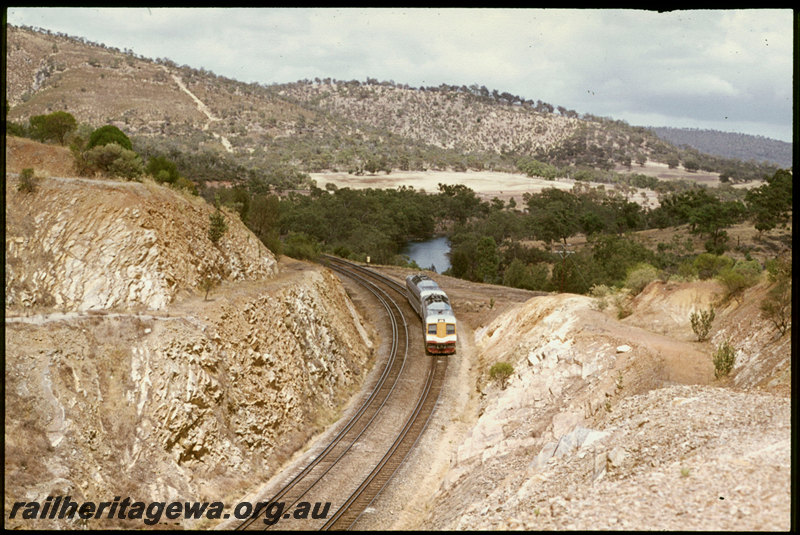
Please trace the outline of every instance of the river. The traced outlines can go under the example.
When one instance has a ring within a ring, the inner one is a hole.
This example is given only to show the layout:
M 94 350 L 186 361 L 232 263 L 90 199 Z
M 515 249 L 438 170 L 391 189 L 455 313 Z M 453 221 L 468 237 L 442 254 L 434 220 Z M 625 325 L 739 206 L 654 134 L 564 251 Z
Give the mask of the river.
M 450 243 L 447 237 L 440 237 L 420 242 L 409 242 L 404 249 L 401 254 L 406 255 L 416 262 L 419 267 L 423 269 L 429 269 L 434 266 L 436 273 L 442 273 L 450 268 L 450 261 L 447 255 L 450 250 Z

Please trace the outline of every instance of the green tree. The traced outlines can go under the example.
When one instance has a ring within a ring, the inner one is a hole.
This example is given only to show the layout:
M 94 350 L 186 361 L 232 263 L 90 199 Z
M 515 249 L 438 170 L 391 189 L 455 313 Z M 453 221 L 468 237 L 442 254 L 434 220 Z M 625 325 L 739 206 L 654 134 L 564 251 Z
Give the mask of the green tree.
M 105 125 L 93 131 L 90 136 L 87 149 L 90 149 L 97 146 L 102 146 L 114 143 L 128 150 L 133 150 L 132 143 L 128 136 L 117 127 L 112 125 Z
M 744 205 L 737 201 L 722 202 L 712 196 L 716 200 L 692 210 L 689 220 L 693 227 L 693 232 L 699 234 L 705 234 L 709 239 L 706 245 L 708 251 L 719 255 L 727 248 L 727 233 L 724 229 L 739 221 L 745 212 Z
M 320 255 L 320 248 L 319 244 L 313 237 L 303 233 L 298 233 L 290 232 L 283 244 L 284 253 L 288 256 L 299 259 L 315 260 Z
M 280 232 L 280 202 L 277 196 L 260 194 L 252 197 L 246 223 L 248 227 L 274 254 L 281 254 L 282 250 L 282 245 L 279 238 Z
M 476 275 L 479 281 L 491 283 L 497 282 L 498 269 L 499 265 L 499 257 L 495 240 L 489 236 L 483 236 L 478 242 L 476 248 Z
M 749 214 L 754 223 L 755 227 L 759 232 L 768 231 L 789 221 L 792 208 L 792 172 L 787 170 L 779 170 L 771 177 L 767 178 L 766 183 L 758 188 L 748 191 L 746 198 Z
M 473 190 L 462 184 L 450 185 L 439 183 L 438 188 L 440 193 L 439 198 L 440 202 L 445 214 L 453 220 L 462 223 L 478 212 L 482 203 Z
M 733 267 L 734 260 L 727 256 L 711 254 L 712 253 L 704 253 L 697 256 L 693 262 L 693 270 L 702 281 L 717 276 L 722 270 Z
M 64 111 L 57 111 L 50 114 L 34 116 L 30 118 L 30 134 L 32 138 L 44 141 L 52 140 L 57 141 L 60 145 L 64 145 L 68 134 L 76 130 L 77 126 L 77 121 L 73 115 Z
M 567 239 L 580 231 L 579 211 L 580 203 L 576 195 L 572 193 L 554 188 L 546 188 L 541 193 L 527 196 L 527 203 L 530 214 L 529 218 L 530 226 L 536 238 L 549 243 L 556 241 L 562 241 L 566 245 Z
M 679 157 L 678 156 L 673 154 L 674 155 L 669 155 L 666 160 L 666 162 L 668 165 L 669 169 L 674 169 L 678 167 L 680 163 Z
M 217 244 L 228 228 L 223 214 L 218 207 L 213 213 L 209 214 L 209 225 L 208 236 L 212 243 Z
M 700 167 L 700 163 L 694 158 L 688 158 L 684 160 L 683 165 L 686 170 L 690 172 L 696 172 Z
M 503 285 L 518 288 L 529 290 L 546 290 L 549 288 L 548 279 L 548 270 L 546 266 L 539 264 L 531 265 L 518 258 L 514 258 L 505 270 L 503 274 Z

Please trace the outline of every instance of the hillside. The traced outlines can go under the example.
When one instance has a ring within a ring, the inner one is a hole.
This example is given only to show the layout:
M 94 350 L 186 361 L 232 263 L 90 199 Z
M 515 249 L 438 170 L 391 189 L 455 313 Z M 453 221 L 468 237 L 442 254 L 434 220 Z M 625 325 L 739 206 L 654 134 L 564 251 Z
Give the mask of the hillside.
M 714 130 L 660 127 L 650 127 L 649 129 L 662 139 L 678 147 L 686 145 L 705 153 L 746 161 L 750 160 L 770 162 L 784 168 L 791 168 L 793 163 L 792 143 L 785 142 L 764 137 L 737 133 L 723 132 Z
M 199 182 L 222 180 L 244 183 L 254 179 L 285 188 L 304 186 L 303 173 L 327 171 L 356 173 L 398 170 L 479 170 L 516 171 L 520 158 L 533 157 L 560 167 L 610 169 L 636 161 L 699 158 L 658 138 L 648 130 L 611 119 L 578 114 L 563 107 L 472 86 L 410 87 L 392 82 L 318 80 L 274 85 L 246 84 L 161 58 L 152 60 L 78 38 L 8 26 L 7 43 L 9 120 L 24 125 L 32 116 L 62 110 L 72 113 L 78 121 L 94 128 L 110 122 L 132 136 L 138 152 L 146 156 L 165 155 L 177 161 L 184 176 Z M 769 171 L 702 155 L 700 165 L 716 172 L 733 167 L 741 179 L 761 178 Z

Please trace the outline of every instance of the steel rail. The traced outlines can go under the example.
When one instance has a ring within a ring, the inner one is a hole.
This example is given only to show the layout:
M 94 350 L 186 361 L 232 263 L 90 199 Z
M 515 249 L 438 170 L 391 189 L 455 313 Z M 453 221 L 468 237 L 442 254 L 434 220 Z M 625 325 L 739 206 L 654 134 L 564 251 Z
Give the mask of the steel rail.
M 391 393 L 393 392 L 404 367 L 408 352 L 408 326 L 399 306 L 385 291 L 363 277 L 346 271 L 339 267 L 329 266 L 334 270 L 352 278 L 372 293 L 386 309 L 392 329 L 392 339 L 389 359 L 369 397 L 351 418 L 342 430 L 340 430 L 323 451 L 278 491 L 272 499 L 265 503 L 275 503 L 297 488 L 302 480 L 308 476 L 323 460 L 330 463 L 321 474 L 317 474 L 311 483 L 306 485 L 300 494 L 292 498 L 292 506 L 322 479 L 351 448 L 369 427 L 384 406 Z M 266 511 L 256 512 L 235 529 L 242 530 L 250 528 Z M 405 352 L 401 361 L 397 358 L 400 341 L 399 324 L 402 320 L 405 336 Z M 344 448 L 331 462 L 335 448 L 343 442 L 348 433 L 352 434 Z M 371 409 L 375 409 L 367 421 L 363 421 L 365 416 L 369 414 Z M 397 311 L 397 317 L 389 304 L 391 303 Z M 388 381 L 393 374 L 393 380 Z
M 322 527 L 321 530 L 345 530 L 351 528 L 388 484 L 423 434 L 433 414 L 445 378 L 448 359 L 443 356 L 439 356 L 431 363 L 425 384 L 415 407 L 398 436 L 373 470 L 346 501 Z M 373 270 L 333 257 L 326 257 L 335 262 L 353 267 L 362 272 L 393 286 L 397 292 L 405 296 L 405 288 L 394 280 Z

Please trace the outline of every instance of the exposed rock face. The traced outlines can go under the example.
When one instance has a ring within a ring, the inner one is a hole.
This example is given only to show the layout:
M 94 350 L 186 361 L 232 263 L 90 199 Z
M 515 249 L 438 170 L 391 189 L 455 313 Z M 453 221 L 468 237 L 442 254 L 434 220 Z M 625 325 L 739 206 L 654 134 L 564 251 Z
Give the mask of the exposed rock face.
M 6 309 L 56 307 L 61 310 L 87 310 L 142 307 L 162 311 L 183 290 L 191 290 L 207 275 L 223 280 L 248 280 L 271 277 L 277 268 L 274 256 L 241 222 L 237 215 L 226 212 L 227 231 L 215 246 L 208 238 L 210 206 L 202 200 L 151 184 L 87 179 L 48 179 L 41 182 L 35 195 L 20 193 L 13 187 L 7 188 L 6 257 Z
M 481 394 L 480 417 L 451 457 L 451 467 L 438 492 L 431 517 L 419 526 L 425 529 L 657 529 L 724 530 L 789 529 L 790 512 L 791 400 L 778 393 L 735 391 L 711 384 L 714 380 L 709 345 L 690 341 L 691 331 L 681 311 L 666 309 L 684 306 L 681 299 L 672 304 L 668 292 L 661 301 L 650 288 L 651 305 L 659 303 L 668 322 L 656 324 L 659 333 L 679 330 L 685 341 L 642 329 L 647 308 L 622 323 L 593 310 L 590 297 L 564 295 L 537 297 L 504 314 L 475 334 L 482 370 L 499 361 L 511 362 L 515 370 L 505 388 L 484 378 L 477 383 Z M 737 343 L 761 337 L 760 343 L 774 344 L 763 321 L 756 320 L 746 336 L 734 328 L 738 309 L 733 305 L 718 312 L 718 337 L 737 333 Z M 754 368 L 759 356 L 748 356 L 729 382 L 739 376 L 781 379 L 781 367 Z M 708 301 L 706 283 L 699 283 L 691 300 Z M 745 343 L 739 353 L 746 354 L 754 349 Z M 676 382 L 699 383 L 687 387 Z
M 270 474 L 336 411 L 365 375 L 372 345 L 339 282 L 329 272 L 307 271 L 298 280 L 265 286 L 262 291 L 237 298 L 219 297 L 207 304 L 202 316 L 188 315 L 152 319 L 93 316 L 38 325 L 15 323 L 6 326 L 6 509 L 18 500 L 42 500 L 49 495 L 70 495 L 76 500 L 101 501 L 126 494 L 138 500 L 232 500 Z M 30 527 L 30 521 L 18 521 L 7 526 Z M 99 521 L 90 526 L 122 525 Z M 127 527 L 143 527 L 132 520 Z
M 184 501 L 220 501 L 230 506 L 274 473 L 308 439 L 332 420 L 366 375 L 373 352 L 371 333 L 336 277 L 321 267 L 285 260 L 281 272 L 274 257 L 232 213 L 226 213 L 228 230 L 215 246 L 208 237 L 210 207 L 202 200 L 151 183 L 45 178 L 33 194 L 17 193 L 13 177 L 7 177 L 5 461 L 5 510 L 20 501 L 45 501 L 48 496 L 70 496 L 73 501 L 111 501 L 117 496 L 143 502 Z M 15 519 L 6 518 L 6 528 L 75 528 L 74 520 L 24 520 L 19 513 Z M 90 519 L 88 527 L 143 528 L 142 520 Z M 207 274 L 223 281 L 208 299 L 195 286 Z

